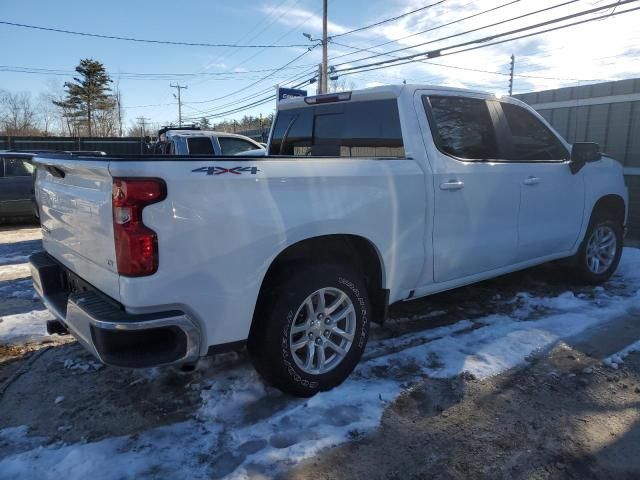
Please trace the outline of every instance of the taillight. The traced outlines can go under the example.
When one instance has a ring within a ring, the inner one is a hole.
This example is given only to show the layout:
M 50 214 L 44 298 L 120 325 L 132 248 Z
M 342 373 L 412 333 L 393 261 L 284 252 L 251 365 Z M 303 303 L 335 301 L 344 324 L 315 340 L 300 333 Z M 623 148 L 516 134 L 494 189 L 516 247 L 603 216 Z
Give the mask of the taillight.
M 114 178 L 112 190 L 112 206 L 117 268 L 120 275 L 134 277 L 150 275 L 156 272 L 158 267 L 158 246 L 156 233 L 144 225 L 142 217 L 142 210 L 148 205 L 162 201 L 166 196 L 166 185 L 163 180 L 152 178 Z

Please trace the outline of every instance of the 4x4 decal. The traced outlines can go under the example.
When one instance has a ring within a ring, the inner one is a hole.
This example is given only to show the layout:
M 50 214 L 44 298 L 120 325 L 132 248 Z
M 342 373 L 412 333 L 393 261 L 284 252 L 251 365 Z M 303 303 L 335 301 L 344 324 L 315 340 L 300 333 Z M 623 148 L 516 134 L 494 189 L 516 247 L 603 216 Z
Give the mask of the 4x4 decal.
M 209 167 L 202 167 L 192 170 L 193 173 L 205 173 L 208 175 L 220 175 L 229 173 L 239 175 L 248 172 L 253 175 L 257 174 L 259 171 L 258 167 L 240 167 L 226 168 L 219 166 L 211 166 Z

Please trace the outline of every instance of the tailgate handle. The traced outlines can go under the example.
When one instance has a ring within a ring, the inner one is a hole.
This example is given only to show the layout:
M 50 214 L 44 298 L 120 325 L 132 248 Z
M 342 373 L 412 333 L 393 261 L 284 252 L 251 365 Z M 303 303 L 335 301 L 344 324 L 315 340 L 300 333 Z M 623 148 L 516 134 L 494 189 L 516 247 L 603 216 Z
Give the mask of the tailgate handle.
M 65 178 L 66 174 L 64 170 L 63 170 L 59 167 L 55 165 L 44 165 L 44 168 L 53 176 L 59 178 Z

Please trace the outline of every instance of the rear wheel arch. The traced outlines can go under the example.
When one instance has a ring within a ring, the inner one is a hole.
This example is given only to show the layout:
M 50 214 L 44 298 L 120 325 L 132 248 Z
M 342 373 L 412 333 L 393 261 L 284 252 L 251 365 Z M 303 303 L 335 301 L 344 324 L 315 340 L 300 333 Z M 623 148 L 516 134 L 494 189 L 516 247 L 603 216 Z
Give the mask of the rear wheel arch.
M 297 242 L 284 249 L 271 263 L 263 279 L 256 304 L 252 326 L 256 323 L 256 318 L 265 299 L 292 269 L 305 265 L 323 263 L 343 264 L 348 266 L 362 274 L 372 302 L 373 313 L 372 320 L 379 323 L 383 322 L 386 314 L 387 298 L 384 264 L 380 253 L 374 244 L 369 240 L 358 235 L 342 234 L 333 234 L 307 238 Z

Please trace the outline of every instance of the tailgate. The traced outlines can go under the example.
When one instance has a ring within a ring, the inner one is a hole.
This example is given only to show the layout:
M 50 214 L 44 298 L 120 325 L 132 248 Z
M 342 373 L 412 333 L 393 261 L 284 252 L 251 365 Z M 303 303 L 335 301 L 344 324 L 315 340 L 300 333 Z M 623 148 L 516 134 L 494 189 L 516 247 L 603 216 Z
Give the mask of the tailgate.
M 52 256 L 83 279 L 112 298 L 119 300 L 119 276 L 117 272 L 112 214 L 112 180 L 109 170 L 109 162 L 93 157 L 78 157 L 55 155 L 38 157 L 34 160 L 38 167 L 36 182 L 36 197 L 40 210 L 44 248 Z

